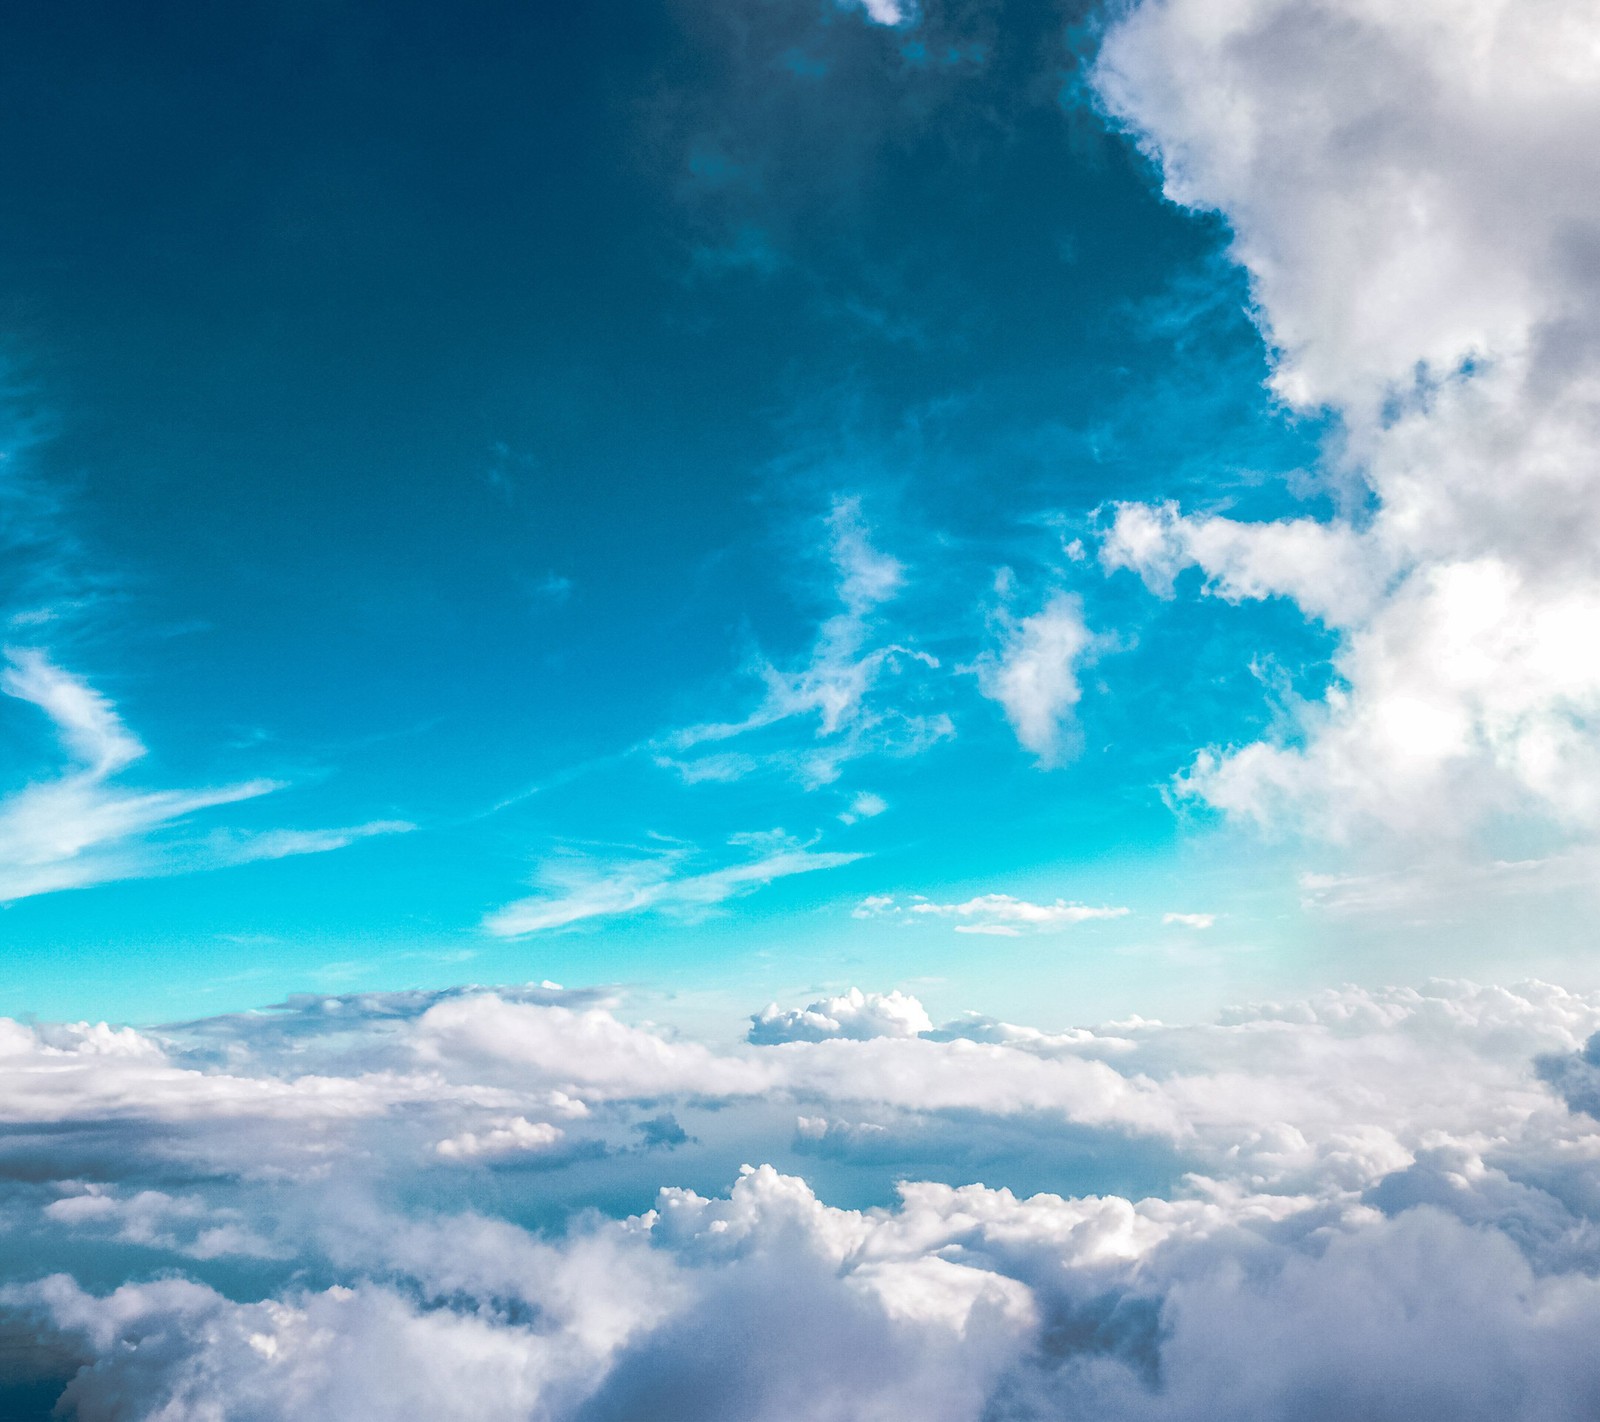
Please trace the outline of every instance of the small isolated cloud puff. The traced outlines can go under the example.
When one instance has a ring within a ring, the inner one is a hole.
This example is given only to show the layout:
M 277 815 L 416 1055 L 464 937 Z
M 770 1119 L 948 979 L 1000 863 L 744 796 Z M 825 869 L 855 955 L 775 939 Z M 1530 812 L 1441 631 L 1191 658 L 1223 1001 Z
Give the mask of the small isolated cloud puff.
M 860 9 L 873 23 L 889 27 L 897 27 L 911 23 L 916 18 L 916 10 L 913 4 L 895 0 L 837 0 L 841 9 Z
M 1057 766 L 1067 756 L 1071 713 L 1081 697 L 1077 667 L 1096 642 L 1083 619 L 1081 600 L 1071 594 L 1057 593 L 1037 612 L 1017 620 L 1001 614 L 1002 646 L 980 658 L 975 667 L 982 695 L 1001 704 L 1020 744 L 1036 756 L 1041 766 Z
M 436 1154 L 447 1160 L 464 1161 L 500 1158 L 547 1150 L 562 1141 L 564 1134 L 561 1128 L 549 1122 L 532 1122 L 518 1115 L 480 1132 L 470 1131 L 438 1141 L 435 1147 Z
M 1162 925 L 1177 925 L 1199 930 L 1209 929 L 1215 925 L 1217 915 L 1210 913 L 1182 912 L 1167 912 L 1162 915 Z
M 1057 899 L 1050 904 L 1037 904 L 1005 894 L 989 893 L 958 903 L 938 903 L 916 895 L 901 903 L 892 895 L 868 896 L 852 911 L 853 918 L 893 917 L 911 923 L 915 916 L 954 919 L 956 932 L 998 936 L 1018 936 L 1024 932 L 1053 932 L 1088 921 L 1118 919 L 1132 913 L 1128 907 L 1096 906 Z
M 821 999 L 804 1008 L 782 1010 L 774 1002 L 752 1017 L 747 1039 L 751 1044 L 768 1045 L 791 1041 L 864 1040 L 881 1037 L 897 1038 L 914 1037 L 931 1030 L 933 1025 L 919 1000 L 895 990 L 885 994 L 865 993 L 853 986 L 845 995 Z
M 874 818 L 888 810 L 888 803 L 880 796 L 871 792 L 861 792 L 853 798 L 847 810 L 840 813 L 838 819 L 847 824 L 853 824 L 863 819 Z

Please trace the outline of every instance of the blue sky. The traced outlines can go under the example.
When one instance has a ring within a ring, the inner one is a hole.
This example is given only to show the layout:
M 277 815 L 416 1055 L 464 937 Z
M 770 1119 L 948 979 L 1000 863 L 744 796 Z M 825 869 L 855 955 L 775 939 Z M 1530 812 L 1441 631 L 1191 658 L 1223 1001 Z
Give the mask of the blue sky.
M 1208 567 L 1166 577 L 1115 553 L 1122 504 L 1245 520 L 1363 518 L 1373 496 L 1350 481 L 1339 401 L 1293 401 L 1267 383 L 1280 358 L 1224 217 L 1175 203 L 1088 73 L 1104 19 L 1045 6 L 937 6 L 895 25 L 849 7 L 677 4 L 606 15 L 480 4 L 444 22 L 430 7 L 238 8 L 197 19 L 145 7 L 29 7 L 6 48 L 0 278 L 7 316 L 10 697 L 0 708 L 10 794 L 83 793 L 93 841 L 42 848 L 21 829 L 6 910 L 7 1010 L 160 1020 L 272 1001 L 289 992 L 549 978 L 646 983 L 691 1004 L 914 982 L 934 1001 L 1062 1013 L 1185 1009 L 1337 973 L 1380 980 L 1471 960 L 1482 913 L 1433 904 L 1400 949 L 1387 911 L 1354 932 L 1305 885 L 1362 868 L 1363 844 L 1245 815 L 1174 787 L 1201 750 L 1306 739 L 1295 718 L 1333 681 L 1338 634 L 1277 587 L 1240 590 Z M 95 770 L 39 679 L 94 702 L 137 746 Z M 1127 912 L 1029 919 L 1001 899 Z M 1536 951 L 1563 961 L 1574 932 L 1558 912 Z M 175 798 L 106 829 L 106 815 L 146 791 Z
M 1572 1422 L 1600 1395 L 1600 980 L 1594 950 L 1600 821 L 1600 10 L 1582 0 L 661 0 L 606 7 L 277 0 L 208 7 L 61 2 L 8 12 L 0 72 L 0 1413 L 9 1419 L 247 1417 L 265 1422 L 762 1422 L 1205 1421 Z

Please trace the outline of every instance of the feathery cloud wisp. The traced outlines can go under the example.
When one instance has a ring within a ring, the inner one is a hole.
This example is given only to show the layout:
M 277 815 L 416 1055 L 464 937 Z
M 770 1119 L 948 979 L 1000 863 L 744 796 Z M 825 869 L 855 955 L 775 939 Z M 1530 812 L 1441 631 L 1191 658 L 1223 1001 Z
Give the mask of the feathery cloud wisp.
M 954 920 L 955 932 L 1013 937 L 1029 932 L 1055 932 L 1084 922 L 1122 918 L 1132 913 L 1128 907 L 1096 906 L 1057 899 L 1047 904 L 1035 903 L 1006 894 L 988 893 L 957 903 L 939 903 L 917 895 L 902 902 L 891 895 L 868 896 L 852 911 L 855 918 L 897 917 L 910 922 L 909 915 Z
M 836 498 L 827 519 L 835 595 L 842 609 L 822 622 L 808 657 L 799 667 L 784 669 L 763 658 L 752 669 L 765 688 L 759 704 L 743 720 L 695 724 L 660 739 L 657 760 L 690 781 L 737 779 L 758 769 L 775 768 L 794 775 L 809 787 L 832 783 L 846 762 L 871 754 L 914 755 L 955 734 L 949 715 L 904 711 L 877 694 L 887 673 L 938 669 L 939 661 L 929 653 L 876 637 L 875 612 L 898 594 L 906 580 L 903 565 L 874 547 L 857 498 Z M 700 748 L 732 741 L 793 721 L 811 722 L 811 734 L 803 744 L 708 753 Z
M 497 937 L 518 937 L 594 919 L 657 910 L 685 912 L 708 909 L 786 877 L 840 867 L 865 857 L 857 852 L 815 851 L 776 832 L 769 835 L 735 837 L 734 845 L 758 850 L 754 857 L 713 869 L 686 872 L 694 856 L 682 847 L 668 848 L 649 855 L 620 860 L 604 860 L 583 856 L 557 856 L 543 862 L 537 875 L 543 892 L 510 903 L 485 917 L 483 928 Z
M 283 782 L 260 778 L 202 789 L 141 791 L 118 787 L 115 777 L 147 754 L 144 745 L 127 729 L 109 698 L 55 664 L 39 649 L 12 649 L 0 679 L 0 692 L 38 707 L 49 717 L 69 764 L 52 778 L 38 780 L 0 799 L 0 902 L 117 880 L 192 871 L 338 849 L 360 838 L 412 829 L 406 821 L 380 821 L 334 830 L 221 831 L 188 839 L 167 834 L 201 811 L 258 797 L 283 788 Z

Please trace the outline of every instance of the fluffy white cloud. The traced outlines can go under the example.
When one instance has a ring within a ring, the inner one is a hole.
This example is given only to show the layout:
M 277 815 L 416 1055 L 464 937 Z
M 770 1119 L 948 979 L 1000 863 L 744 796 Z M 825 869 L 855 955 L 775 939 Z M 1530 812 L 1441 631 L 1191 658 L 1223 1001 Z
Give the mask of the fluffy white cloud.
M 1157 505 L 1119 504 L 1101 548 L 1101 561 L 1109 571 L 1124 568 L 1137 572 L 1154 593 L 1171 597 L 1178 572 L 1196 566 L 1207 576 L 1207 592 L 1232 602 L 1284 596 L 1295 600 L 1307 614 L 1335 626 L 1346 626 L 1371 611 L 1382 591 L 1383 569 L 1371 567 L 1361 535 L 1348 526 L 1303 518 L 1251 524 L 1217 516 L 1183 516 L 1175 503 Z
M 721 1055 L 696 1042 L 679 1042 L 622 1022 L 601 1007 L 582 1010 L 510 1001 L 494 993 L 449 999 L 429 1008 L 417 1021 L 412 1044 L 422 1061 L 448 1069 L 459 1065 L 478 1080 L 507 1081 L 508 1074 L 523 1086 L 556 1087 L 571 1098 L 600 1100 L 617 1097 L 651 1098 L 668 1094 L 733 1097 L 757 1094 L 777 1084 L 773 1072 L 757 1060 Z
M 863 791 L 854 796 L 847 810 L 840 813 L 839 819 L 847 824 L 853 824 L 860 820 L 874 818 L 888 810 L 888 803 L 879 794 Z
M 11 1241 L 39 1240 L 38 1270 L 12 1273 L 0 1301 L 9 1367 L 54 1379 L 80 1417 L 380 1418 L 421 1405 L 438 1418 L 857 1418 L 1106 1417 L 1116 1422 L 1314 1415 L 1330 1396 L 1370 1417 L 1585 1417 L 1599 1377 L 1585 1342 L 1600 1323 L 1599 1122 L 1566 1108 L 1594 1105 L 1600 999 L 1533 983 L 1511 990 L 1439 982 L 1419 989 L 1339 990 L 1180 1027 L 1140 1021 L 1055 1032 L 976 1019 L 928 1033 L 908 997 L 851 994 L 803 1009 L 841 1025 L 824 1039 L 714 1049 L 552 988 L 317 999 L 151 1035 L 99 1026 L 6 1026 L 0 1056 L 0 1151 L 10 1182 L 0 1207 Z M 914 1179 L 917 1138 L 935 1131 L 932 1159 L 953 1160 L 951 1142 L 974 1139 L 986 1174 L 1007 1168 L 994 1146 L 1010 1121 L 1064 1188 L 1044 1193 Z M 799 1106 L 801 1141 L 897 1186 L 891 1206 L 840 1209 L 788 1170 L 728 1164 L 781 1151 Z M 670 1100 L 716 1140 L 683 1140 L 683 1158 L 629 1145 L 639 1102 Z M 1163 1152 L 1162 1188 L 1126 1194 L 1093 1183 L 1150 1147 Z M 854 1010 L 919 1032 L 847 1041 L 840 1018 Z M 566 1224 L 539 1235 L 510 1221 L 568 1200 Z M 50 1272 L 82 1258 L 97 1283 Z M 674 1183 L 678 1166 L 732 1188 Z
M 1212 593 L 1231 599 L 1285 596 L 1339 634 L 1333 680 L 1323 698 L 1303 708 L 1296 737 L 1203 753 L 1184 780 L 1186 788 L 1226 811 L 1263 820 L 1293 814 L 1336 836 L 1373 824 L 1438 837 L 1499 812 L 1535 813 L 1587 835 L 1600 825 L 1600 651 L 1590 631 L 1600 616 L 1600 580 L 1592 555 L 1600 529 L 1600 155 L 1579 137 L 1600 121 L 1600 14 L 1575 0 L 1492 0 L 1393 7 L 1357 0 L 1166 1 L 1136 5 L 1110 28 L 1094 76 L 1103 99 L 1160 162 L 1169 197 L 1226 214 L 1275 356 L 1275 387 L 1292 405 L 1333 409 L 1344 429 L 1336 476 L 1364 480 L 1370 507 L 1359 516 L 1249 523 L 1161 506 L 1120 507 L 1102 552 L 1107 567 L 1130 567 L 1163 592 L 1181 567 L 1199 566 Z
M 1081 601 L 1071 594 L 1057 593 L 1037 612 L 1020 619 L 1002 615 L 1002 647 L 980 659 L 976 667 L 981 694 L 1001 704 L 1019 742 L 1045 766 L 1057 765 L 1067 754 L 1072 711 L 1081 697 L 1077 668 L 1096 641 L 1084 621 Z
M 933 1025 L 919 1000 L 895 990 L 886 994 L 866 993 L 853 986 L 845 995 L 821 999 L 804 1008 L 783 1010 L 774 1002 L 753 1017 L 747 1040 L 764 1045 L 788 1041 L 818 1041 L 836 1038 L 863 1040 L 874 1037 L 913 1037 L 932 1029 Z
M 862 901 L 853 912 L 854 918 L 898 918 L 904 922 L 919 917 L 954 920 L 955 932 L 1012 937 L 1027 932 L 1055 932 L 1088 921 L 1117 919 L 1128 915 L 1132 910 L 1118 906 L 1096 906 L 1057 899 L 1047 904 L 1034 903 L 1008 894 L 988 893 L 957 903 L 939 903 L 917 895 L 902 902 L 891 895 L 872 895 Z
M 561 1128 L 549 1122 L 531 1122 L 525 1117 L 518 1116 L 496 1123 L 483 1131 L 469 1131 L 439 1141 L 435 1146 L 436 1154 L 448 1160 L 475 1160 L 487 1158 L 501 1158 L 519 1154 L 546 1150 L 560 1142 L 564 1134 Z

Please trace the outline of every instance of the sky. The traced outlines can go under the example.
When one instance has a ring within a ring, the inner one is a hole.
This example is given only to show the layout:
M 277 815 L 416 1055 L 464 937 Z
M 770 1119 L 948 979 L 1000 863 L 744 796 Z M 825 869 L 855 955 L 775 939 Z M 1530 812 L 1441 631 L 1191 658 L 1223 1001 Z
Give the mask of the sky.
M 23 6 L 7 43 L 0 249 L 8 510 L 5 914 L 8 1010 L 157 1022 L 275 1002 L 287 993 L 550 979 L 632 983 L 725 1013 L 748 998 L 919 979 L 942 1006 L 1080 1014 L 1208 1010 L 1256 992 L 1526 966 L 1589 981 L 1583 871 L 1487 897 L 1462 890 L 1495 865 L 1559 857 L 1573 816 L 1524 766 L 1463 821 L 1470 844 L 1413 835 L 1357 723 L 1394 699 L 1373 598 L 1471 547 L 1413 548 L 1381 463 L 1409 458 L 1353 385 L 1401 381 L 1413 403 L 1436 397 L 1483 332 L 1408 330 L 1404 311 L 1325 312 L 1249 244 L 1308 244 L 1326 194 L 1294 190 L 1280 214 L 1174 163 L 1142 75 L 1103 63 L 1104 12 L 1029 5 L 939 5 L 886 24 L 851 6 L 682 3 L 609 14 L 274 4 L 201 18 L 169 7 Z M 1465 738 L 1421 800 L 1526 750 L 1542 705 L 1573 726 L 1587 713 L 1556 677 L 1528 706 L 1488 707 L 1478 687 L 1421 688 L 1462 702 Z M 907 913 L 912 900 L 957 906 L 992 899 L 1127 911 L 1082 921 Z M 101 705 L 102 729 L 77 728 L 46 687 Z M 1317 281 L 1339 281 L 1337 252 L 1294 252 Z M 1426 307 L 1403 253 L 1383 278 Z M 127 742 L 108 761 L 84 734 Z
M 129 1418 L 949 1419 L 1287 1417 L 1588 1417 L 1600 1263 L 1600 958 L 1600 561 L 1600 21 L 1575 0 L 632 0 L 619 8 L 257 0 L 211 8 L 66 2 L 13 9 L 0 69 L 0 1401 L 20 1417 Z

